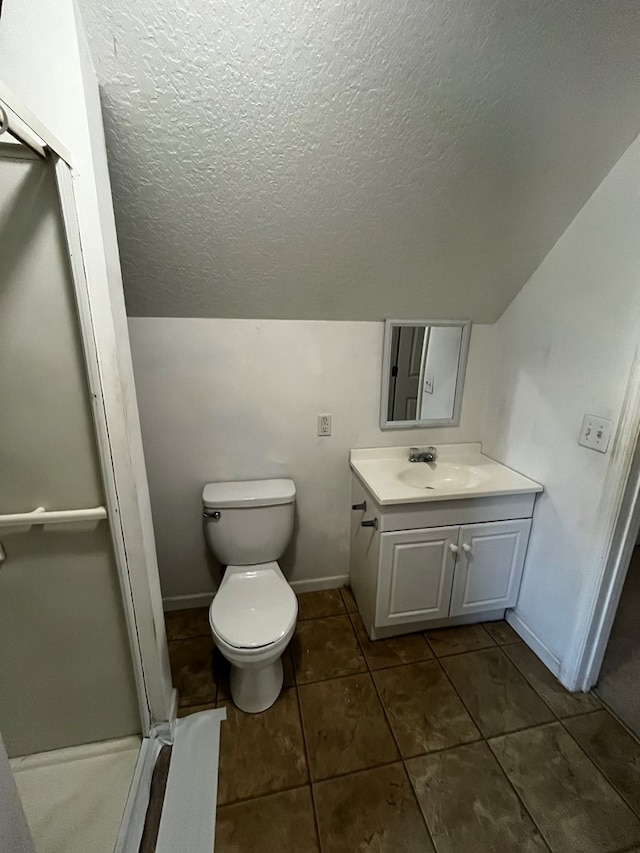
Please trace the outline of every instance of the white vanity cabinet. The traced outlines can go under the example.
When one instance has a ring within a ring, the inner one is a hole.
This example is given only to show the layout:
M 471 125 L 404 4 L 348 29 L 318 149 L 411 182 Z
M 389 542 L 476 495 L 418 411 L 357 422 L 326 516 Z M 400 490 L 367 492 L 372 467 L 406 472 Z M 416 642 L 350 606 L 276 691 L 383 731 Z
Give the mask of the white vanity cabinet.
M 460 616 L 516 606 L 531 524 L 531 518 L 460 526 L 459 531 L 458 547 L 449 615 Z
M 508 521 L 383 533 L 380 537 L 380 552 L 376 601 L 376 626 L 381 627 L 423 620 L 440 619 L 503 609 L 516 604 L 531 522 L 528 518 Z
M 357 508 L 352 510 L 350 575 L 352 588 L 367 630 L 374 639 L 432 627 L 502 618 L 505 609 L 516 605 L 531 524 L 535 494 L 525 494 L 402 505 L 380 506 L 355 475 L 352 486 L 352 501 Z

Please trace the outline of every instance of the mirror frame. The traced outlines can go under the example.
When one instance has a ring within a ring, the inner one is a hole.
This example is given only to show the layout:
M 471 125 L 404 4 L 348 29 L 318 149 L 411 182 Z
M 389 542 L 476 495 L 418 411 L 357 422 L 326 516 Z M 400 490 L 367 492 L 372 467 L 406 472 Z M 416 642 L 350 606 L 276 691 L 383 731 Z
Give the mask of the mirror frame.
M 471 329 L 471 322 L 467 320 L 409 320 L 385 319 L 382 367 L 382 378 L 380 408 L 380 430 L 399 429 L 411 429 L 429 427 L 458 426 L 460 422 L 464 384 L 467 363 Z M 444 326 L 461 327 L 462 331 L 452 418 L 393 421 L 389 421 L 387 416 L 390 379 L 389 364 L 390 360 L 393 328 L 400 326 Z

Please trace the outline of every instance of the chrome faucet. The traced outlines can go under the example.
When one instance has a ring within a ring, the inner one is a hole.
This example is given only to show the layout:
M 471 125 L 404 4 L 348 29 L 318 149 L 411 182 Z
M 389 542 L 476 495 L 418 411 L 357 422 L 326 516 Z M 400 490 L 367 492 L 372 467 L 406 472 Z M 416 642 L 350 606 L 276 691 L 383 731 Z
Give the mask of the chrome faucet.
M 409 451 L 409 462 L 435 462 L 437 458 L 437 449 L 433 446 L 429 446 L 423 451 L 415 447 L 411 447 Z

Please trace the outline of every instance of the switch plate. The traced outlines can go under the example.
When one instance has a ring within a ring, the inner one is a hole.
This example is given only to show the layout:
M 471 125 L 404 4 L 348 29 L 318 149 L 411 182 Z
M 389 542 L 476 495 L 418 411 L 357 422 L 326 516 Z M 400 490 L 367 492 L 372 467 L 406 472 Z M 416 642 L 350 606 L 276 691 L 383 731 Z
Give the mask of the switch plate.
M 317 432 L 318 436 L 330 436 L 332 433 L 332 418 L 331 414 L 318 414 L 318 423 Z
M 611 420 L 587 414 L 584 417 L 578 441 L 580 445 L 597 451 L 602 453 L 606 453 L 608 448 L 613 424 Z
M 423 387 L 423 393 L 433 394 L 434 378 L 434 374 L 425 374 L 424 378 Z

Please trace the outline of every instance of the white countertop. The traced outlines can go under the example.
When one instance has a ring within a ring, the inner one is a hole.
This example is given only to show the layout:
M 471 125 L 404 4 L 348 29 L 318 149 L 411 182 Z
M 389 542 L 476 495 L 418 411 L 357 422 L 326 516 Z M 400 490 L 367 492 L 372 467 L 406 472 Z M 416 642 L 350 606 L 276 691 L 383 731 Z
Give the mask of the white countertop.
M 389 447 L 352 450 L 350 454 L 350 467 L 380 505 L 417 503 L 529 493 L 543 492 L 543 486 L 483 454 L 481 443 L 436 445 L 438 459 L 433 463 L 409 463 L 409 447 Z M 399 478 L 402 473 L 408 476 L 421 474 L 420 469 L 425 468 L 424 476 L 429 478 L 429 470 L 436 474 L 439 463 L 444 466 L 469 467 L 473 472 L 474 484 L 463 488 L 449 485 L 445 488 L 408 485 Z

